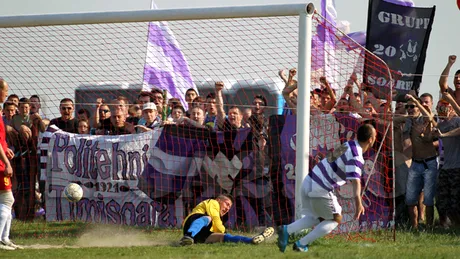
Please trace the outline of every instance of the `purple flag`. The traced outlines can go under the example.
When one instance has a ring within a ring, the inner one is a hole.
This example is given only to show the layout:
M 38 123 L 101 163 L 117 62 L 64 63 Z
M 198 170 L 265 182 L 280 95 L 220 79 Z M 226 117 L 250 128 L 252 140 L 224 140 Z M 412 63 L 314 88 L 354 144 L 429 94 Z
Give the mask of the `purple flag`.
M 178 44 L 172 32 L 169 28 L 167 22 L 150 22 L 149 25 L 147 49 L 146 59 L 144 67 L 143 86 L 143 91 L 149 91 L 153 88 L 157 88 L 163 90 L 167 90 L 172 97 L 179 98 L 185 109 L 188 109 L 188 105 L 185 99 L 185 92 L 190 88 L 196 89 L 188 65 L 187 61 Z M 157 8 L 152 0 L 152 10 Z
M 366 42 L 366 33 L 363 31 L 359 31 L 357 32 L 353 32 L 348 34 L 340 39 L 340 43 L 344 45 L 342 46 L 348 51 L 355 49 L 361 46 L 365 46 Z
M 335 81 L 335 77 L 334 60 L 333 60 L 335 53 L 335 44 L 336 40 L 334 30 L 331 31 L 331 28 L 335 29 L 337 13 L 336 12 L 334 2 L 333 0 L 321 0 L 321 14 L 324 18 L 324 22 L 318 24 L 316 29 L 317 33 L 313 36 L 312 43 L 312 71 L 323 69 L 323 75 L 327 77 L 333 88 L 337 88 Z

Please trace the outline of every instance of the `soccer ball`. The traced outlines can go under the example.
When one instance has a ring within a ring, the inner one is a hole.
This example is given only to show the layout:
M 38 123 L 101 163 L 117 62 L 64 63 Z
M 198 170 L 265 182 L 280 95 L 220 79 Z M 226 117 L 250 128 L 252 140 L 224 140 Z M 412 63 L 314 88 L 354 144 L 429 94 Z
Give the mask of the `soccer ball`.
M 78 202 L 83 196 L 83 190 L 80 185 L 79 185 L 75 183 L 71 183 L 65 187 L 64 192 L 64 196 L 68 201 L 73 202 Z

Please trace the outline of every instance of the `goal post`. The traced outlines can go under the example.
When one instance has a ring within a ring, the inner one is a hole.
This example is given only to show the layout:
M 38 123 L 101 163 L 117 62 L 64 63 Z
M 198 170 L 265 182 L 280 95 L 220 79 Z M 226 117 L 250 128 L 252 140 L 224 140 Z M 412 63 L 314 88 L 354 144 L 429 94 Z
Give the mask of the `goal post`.
M 175 9 L 160 9 L 132 11 L 100 12 L 55 14 L 35 15 L 0 16 L 0 27 L 5 28 L 40 26 L 73 25 L 89 24 L 112 23 L 152 22 L 153 21 L 170 21 L 189 20 L 212 19 L 240 18 L 261 17 L 290 16 L 297 16 L 301 13 L 305 12 L 306 4 L 285 4 L 283 5 L 238 6 L 226 7 L 191 8 Z
M 92 115 L 110 112 L 110 101 L 123 95 L 129 100 L 133 118 L 142 112 L 142 103 L 137 103 L 145 82 L 145 63 L 151 56 L 145 52 L 150 47 L 161 48 L 151 42 L 149 22 L 168 22 L 186 60 L 201 100 L 195 104 L 211 114 L 215 108 L 211 94 L 216 92 L 215 81 L 222 81 L 225 85 L 222 91 L 225 113 L 237 106 L 245 126 L 252 126 L 229 132 L 213 131 L 181 125 L 157 127 L 152 134 L 135 134 L 127 136 L 112 136 L 59 133 L 48 133 L 51 139 L 44 145 L 40 165 L 53 184 L 46 183 L 46 221 L 74 220 L 143 226 L 180 227 L 185 215 L 199 202 L 222 193 L 230 193 L 236 197 L 234 205 L 228 216 L 227 226 L 247 230 L 259 226 L 288 224 L 302 215 L 300 194 L 302 181 L 318 160 L 340 143 L 354 137 L 355 128 L 361 121 L 334 113 L 313 113 L 310 102 L 320 88 L 319 78 L 326 75 L 325 71 L 316 67 L 326 54 L 318 50 L 317 26 L 322 25 L 335 37 L 337 48 L 328 65 L 335 75 L 327 78 L 335 88 L 337 99 L 344 93 L 344 87 L 353 71 L 361 78 L 365 69 L 376 84 L 367 87 L 392 87 L 387 65 L 355 42 L 349 41 L 344 33 L 331 26 L 315 10 L 315 5 L 298 4 L 87 13 L 9 16 L 0 18 L 0 40 L 3 44 L 0 59 L 1 77 L 8 81 L 10 94 L 27 97 L 37 94 L 41 97 L 42 113 L 48 120 L 62 116 L 59 101 L 68 97 L 75 101 L 75 118 L 86 108 Z M 391 221 L 388 187 L 393 183 L 388 158 L 381 158 L 376 149 L 366 160 L 365 191 L 366 201 L 373 212 L 358 224 L 371 226 L 382 216 Z M 298 89 L 296 115 L 282 115 L 293 108 L 286 107 L 282 93 L 286 83 L 278 76 L 278 69 L 297 68 Z M 34 180 L 29 177 L 42 176 L 38 169 L 23 168 L 18 173 L 17 200 L 30 203 Z M 340 233 L 357 231 L 356 221 L 348 220 L 353 211 L 348 191 L 342 189 L 339 196 L 344 202 L 344 222 L 339 229 Z M 60 193 L 70 181 L 82 184 L 85 195 L 82 200 L 74 204 L 61 199 Z M 163 57 L 149 60 L 165 70 L 183 65 L 173 58 L 166 48 Z M 20 145 L 14 150 L 18 155 L 18 164 L 33 161 L 31 152 Z M 255 100 L 260 94 L 266 98 L 263 116 L 245 116 L 260 106 Z M 105 99 L 108 105 L 101 113 L 94 108 L 98 97 Z M 27 221 L 31 208 L 26 212 L 18 209 L 17 218 Z M 387 142 L 381 142 L 385 147 L 380 153 L 392 151 Z M 271 129 L 265 132 L 258 127 L 266 122 Z M 385 136 L 388 124 L 378 132 Z M 363 60 L 369 61 L 370 67 L 364 67 Z M 163 95 L 150 99 L 156 102 Z M 216 121 L 206 121 L 209 127 Z
M 310 100 L 311 78 L 311 67 L 312 35 L 312 17 L 315 10 L 315 6 L 311 3 L 306 6 L 306 12 L 301 12 L 299 16 L 299 34 L 298 79 L 297 114 L 297 143 L 298 143 L 296 151 L 296 162 L 295 171 L 296 175 L 295 180 L 295 214 L 297 219 L 302 218 L 302 202 L 300 197 L 302 197 L 302 183 L 309 172 L 309 164 L 310 146 L 309 142 L 310 124 Z

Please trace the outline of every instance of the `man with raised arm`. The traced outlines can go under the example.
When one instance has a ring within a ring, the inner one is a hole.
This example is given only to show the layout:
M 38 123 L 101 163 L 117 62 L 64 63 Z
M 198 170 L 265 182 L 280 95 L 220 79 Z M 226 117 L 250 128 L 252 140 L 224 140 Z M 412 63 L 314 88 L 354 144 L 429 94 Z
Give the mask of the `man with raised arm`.
M 297 86 L 297 81 L 293 79 L 297 72 L 295 68 L 293 68 L 289 70 L 289 78 L 286 78 L 286 76 L 284 72 L 285 71 L 280 69 L 279 74 L 281 78 L 285 83 L 285 86 L 282 92 L 283 98 L 285 99 L 287 106 L 288 109 L 286 114 L 296 114 L 297 98 L 298 93 Z
M 414 229 L 418 229 L 419 219 L 419 211 L 417 207 L 419 203 L 419 197 L 423 189 L 424 198 L 423 203 L 426 207 L 426 222 L 430 227 L 433 223 L 434 217 L 434 198 L 436 190 L 436 185 L 438 174 L 437 165 L 437 150 L 433 142 L 434 136 L 431 129 L 437 125 L 434 119 L 433 113 L 427 110 L 420 99 L 409 94 L 405 96 L 408 99 L 406 107 L 410 119 L 406 121 L 404 132 L 409 132 L 412 144 L 412 163 L 409 171 L 406 188 L 406 203 L 408 207 L 411 224 Z M 397 123 L 399 119 L 395 117 L 394 122 Z
M 215 83 L 216 107 L 217 111 L 216 120 L 216 126 L 217 130 L 224 131 L 235 130 L 242 127 L 241 119 L 242 121 L 242 112 L 238 107 L 234 106 L 230 107 L 228 114 L 228 116 L 225 114 L 223 101 L 222 90 L 224 86 L 224 83 L 219 81 Z
M 441 75 L 439 80 L 439 84 L 441 92 L 449 92 L 454 98 L 459 105 L 460 103 L 460 70 L 457 70 L 455 74 L 453 82 L 454 88 L 454 90 L 448 86 L 448 78 L 450 70 L 452 66 L 455 62 L 457 57 L 454 55 L 450 55 L 448 58 L 448 62 Z
M 362 170 L 364 162 L 363 153 L 373 146 L 376 138 L 376 130 L 371 124 L 364 124 L 357 130 L 357 140 L 351 140 L 334 149 L 334 151 L 328 153 L 326 157 L 310 171 L 306 178 L 303 180 L 301 198 L 303 211 L 305 216 L 288 225 L 283 225 L 278 228 L 278 246 L 280 251 L 284 252 L 288 244 L 289 236 L 302 230 L 311 228 L 315 226 L 313 230 L 293 244 L 294 251 L 303 252 L 307 252 L 309 246 L 313 241 L 326 235 L 333 231 L 341 222 L 342 217 L 341 213 L 342 209 L 338 202 L 333 190 L 343 185 L 348 181 L 352 182 L 355 205 L 355 213 L 354 217 L 356 221 L 364 212 L 364 208 L 362 204 L 361 183 Z

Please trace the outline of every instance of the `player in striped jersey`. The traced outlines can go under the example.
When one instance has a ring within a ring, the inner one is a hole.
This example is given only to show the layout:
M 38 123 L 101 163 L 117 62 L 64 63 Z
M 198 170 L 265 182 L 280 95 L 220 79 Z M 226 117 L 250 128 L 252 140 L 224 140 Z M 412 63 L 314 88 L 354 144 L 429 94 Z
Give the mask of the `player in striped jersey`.
M 372 125 L 368 124 L 364 124 L 358 129 L 357 136 L 357 140 L 348 141 L 333 151 L 328 153 L 326 157 L 316 165 L 303 181 L 302 186 L 302 194 L 301 198 L 305 216 L 290 224 L 280 226 L 278 230 L 278 246 L 281 252 L 284 252 L 288 243 L 289 235 L 296 233 L 304 229 L 315 227 L 309 234 L 305 236 L 295 243 L 293 247 L 294 251 L 304 252 L 308 251 L 308 245 L 315 240 L 331 232 L 340 224 L 342 218 L 341 213 L 341 207 L 338 203 L 337 198 L 332 191 L 350 180 L 353 186 L 353 194 L 355 198 L 355 219 L 358 219 L 364 212 L 361 196 L 361 186 L 360 181 L 363 164 L 364 164 L 363 153 L 373 146 L 376 138 L 376 131 Z

